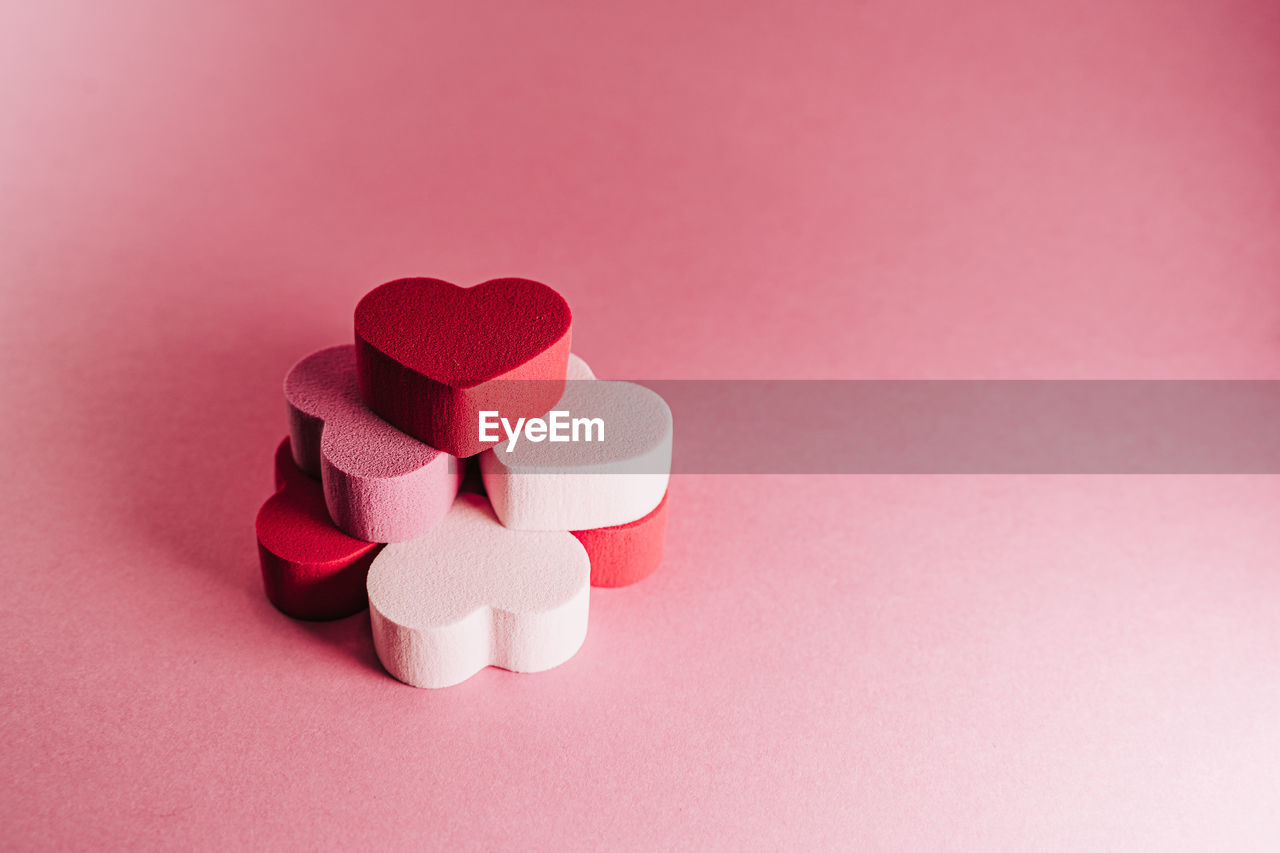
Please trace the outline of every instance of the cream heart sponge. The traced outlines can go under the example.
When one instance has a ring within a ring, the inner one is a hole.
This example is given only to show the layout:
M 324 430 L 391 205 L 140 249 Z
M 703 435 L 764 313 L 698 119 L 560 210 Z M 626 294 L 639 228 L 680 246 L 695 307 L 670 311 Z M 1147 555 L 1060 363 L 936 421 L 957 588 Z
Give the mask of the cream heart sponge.
M 437 688 L 457 684 L 489 665 L 519 672 L 536 672 L 562 664 L 576 653 L 586 637 L 591 566 L 585 548 L 571 533 L 560 531 L 515 531 L 500 524 L 483 496 L 462 493 L 439 525 L 413 541 L 386 545 L 370 566 L 367 583 L 373 638 L 378 656 L 389 674 L 410 685 Z

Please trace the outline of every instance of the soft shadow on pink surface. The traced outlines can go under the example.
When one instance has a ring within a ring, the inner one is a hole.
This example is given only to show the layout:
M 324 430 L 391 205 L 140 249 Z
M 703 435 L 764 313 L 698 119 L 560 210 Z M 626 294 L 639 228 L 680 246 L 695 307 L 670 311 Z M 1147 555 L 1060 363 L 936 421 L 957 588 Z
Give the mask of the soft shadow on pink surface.
M 1273 2 L 919 2 L 845 4 L 377 4 L 337 11 L 308 4 L 35 3 L 0 9 L 0 411 L 7 582 L 0 625 L 4 840 L 23 848 L 977 849 L 1277 848 L 1280 501 L 1276 478 L 680 477 L 672 485 L 668 560 L 637 588 L 593 593 L 589 640 L 572 662 L 536 677 L 489 670 L 448 691 L 414 691 L 383 674 L 367 644 L 367 615 L 320 627 L 283 618 L 261 595 L 252 520 L 271 488 L 270 455 L 285 430 L 279 381 L 297 357 L 351 337 L 351 310 L 364 290 L 396 276 L 425 273 L 468 284 L 504 274 L 539 278 L 562 290 L 575 311 L 574 346 L 604 378 L 1274 378 L 1279 365 L 1280 13 Z
M 272 637 L 317 651 L 327 648 L 381 673 L 368 636 L 368 616 L 321 624 L 294 621 L 282 616 L 263 598 L 253 530 L 255 511 L 273 490 L 268 449 L 286 430 L 280 386 L 286 367 L 324 342 L 324 329 L 343 325 L 339 316 L 318 328 L 293 318 L 310 314 L 278 300 L 264 299 L 246 310 L 226 297 L 253 285 L 236 279 L 236 266 L 210 269 L 208 259 L 157 232 L 154 243 L 124 247 L 137 260 L 117 270 L 109 263 L 83 274 L 95 280 L 79 326 L 69 331 L 59 383 L 47 388 L 43 409 L 54 417 L 43 433 L 48 441 L 67 428 L 58 465 L 94 482 L 109 484 L 110 498 L 102 523 L 133 548 L 150 553 L 151 562 L 131 564 L 129 584 L 170 582 L 198 597 L 220 586 L 210 611 L 213 636 L 232 634 L 255 622 Z M 273 284 L 264 281 L 262 290 L 270 294 Z

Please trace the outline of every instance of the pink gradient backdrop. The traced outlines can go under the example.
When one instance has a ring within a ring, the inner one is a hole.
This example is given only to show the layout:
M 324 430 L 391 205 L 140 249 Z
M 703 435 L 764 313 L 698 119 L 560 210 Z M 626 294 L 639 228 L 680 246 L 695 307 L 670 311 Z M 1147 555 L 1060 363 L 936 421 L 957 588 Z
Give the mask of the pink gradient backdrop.
M 361 292 L 391 277 L 422 273 L 464 282 L 521 274 L 556 285 L 575 307 L 575 347 L 604 377 L 1280 378 L 1280 3 L 1225 0 L 593 4 L 51 3 L 0 9 L 0 234 L 4 562 L 0 838 L 9 848 L 346 847 L 656 848 L 1275 849 L 1280 843 L 1280 482 L 1275 477 L 680 477 L 672 484 L 669 556 L 662 571 L 636 588 L 595 592 L 588 644 L 570 664 L 536 678 L 489 670 L 453 690 L 416 691 L 385 676 L 371 651 L 367 614 L 324 626 L 290 621 L 261 595 L 251 521 L 270 488 L 272 450 L 286 430 L 279 381 L 295 358 L 350 336 L 351 312 Z

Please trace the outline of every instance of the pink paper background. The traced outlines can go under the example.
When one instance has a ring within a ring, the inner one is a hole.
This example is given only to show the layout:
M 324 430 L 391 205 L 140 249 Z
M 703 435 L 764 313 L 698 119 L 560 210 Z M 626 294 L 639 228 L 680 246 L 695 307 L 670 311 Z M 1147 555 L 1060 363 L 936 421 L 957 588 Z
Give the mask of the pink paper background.
M 589 641 L 570 664 L 536 677 L 489 670 L 455 689 L 415 691 L 383 674 L 370 647 L 367 615 L 320 626 L 285 619 L 263 599 L 251 530 L 285 423 L 279 381 L 295 358 L 349 337 L 353 303 L 372 285 L 408 273 L 472 282 L 504 274 L 539 278 L 562 290 L 575 310 L 575 348 L 606 378 L 1280 378 L 1280 3 L 1246 0 L 743 3 L 6 3 L 0 13 L 0 264 L 5 556 L 0 641 L 0 839 L 11 848 L 555 848 L 1276 849 L 1280 844 L 1280 486 L 1276 477 L 680 477 L 672 484 L 669 559 L 637 588 L 594 592 Z

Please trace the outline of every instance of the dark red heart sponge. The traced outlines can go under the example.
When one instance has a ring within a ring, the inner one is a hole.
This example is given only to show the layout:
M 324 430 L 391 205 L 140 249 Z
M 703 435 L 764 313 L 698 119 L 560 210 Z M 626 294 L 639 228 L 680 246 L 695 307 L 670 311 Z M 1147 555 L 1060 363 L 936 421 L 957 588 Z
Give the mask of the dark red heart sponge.
M 568 304 L 555 290 L 539 282 L 516 278 L 494 279 L 466 289 L 438 279 L 414 278 L 393 281 L 372 290 L 361 299 L 355 310 L 355 337 L 361 393 L 369 409 L 396 427 L 435 448 L 461 458 L 470 457 L 497 443 L 478 440 L 478 412 L 493 409 L 510 419 L 540 417 L 550 410 L 562 395 L 570 346 L 572 317 Z
M 355 614 L 367 606 L 366 578 L 370 564 L 383 546 L 352 538 L 334 526 L 328 513 L 321 483 L 302 472 L 293 460 L 290 442 L 287 437 L 278 447 L 275 457 L 275 480 L 278 490 L 260 509 L 256 522 L 261 568 L 267 597 L 281 611 L 296 618 L 312 620 L 331 620 Z

